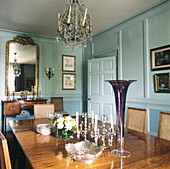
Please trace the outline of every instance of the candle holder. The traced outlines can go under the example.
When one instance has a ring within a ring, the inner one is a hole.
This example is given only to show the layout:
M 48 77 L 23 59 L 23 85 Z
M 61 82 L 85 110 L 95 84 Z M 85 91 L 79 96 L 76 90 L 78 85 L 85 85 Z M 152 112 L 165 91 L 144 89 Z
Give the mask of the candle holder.
M 10 101 L 10 92 L 7 87 L 7 101 Z
M 95 125 L 91 123 L 88 123 L 89 119 L 89 117 L 88 113 L 83 113 L 82 115 L 82 119 L 80 124 L 78 128 L 80 129 L 78 130 L 77 131 L 77 138 L 80 138 L 81 134 L 83 136 L 86 141 L 88 133 L 91 138 L 92 140 L 93 138 L 95 143 L 97 146 L 98 142 L 102 142 L 102 146 L 105 147 L 111 146 L 113 141 L 113 138 L 115 134 L 111 127 L 110 126 L 106 126 L 106 121 L 108 120 L 108 116 L 104 114 L 101 117 L 102 122 L 103 122 L 102 126 L 97 126 L 97 128 L 95 128 Z M 105 144 L 108 143 L 108 146 Z
M 88 124 L 88 117 L 89 117 L 87 112 L 85 112 L 81 115 L 83 116 L 81 117 L 85 119 L 81 121 L 80 128 L 80 134 L 84 136 L 85 140 L 87 140 L 88 126 L 87 122 Z M 84 125 L 84 130 L 83 128 Z
M 13 92 L 13 95 L 12 100 L 15 101 L 16 100 L 15 97 L 15 92 Z
M 55 69 L 54 68 L 50 68 L 50 66 L 48 69 L 48 67 L 45 69 L 46 73 L 46 74 L 49 79 L 50 80 L 54 75 Z

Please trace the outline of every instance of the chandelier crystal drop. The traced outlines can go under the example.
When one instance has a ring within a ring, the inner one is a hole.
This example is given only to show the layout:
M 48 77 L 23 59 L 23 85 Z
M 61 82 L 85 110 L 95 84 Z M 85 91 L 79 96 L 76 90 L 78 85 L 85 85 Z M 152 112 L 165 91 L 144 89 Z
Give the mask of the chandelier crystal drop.
M 67 47 L 71 45 L 74 49 L 77 46 L 82 47 L 86 47 L 87 45 L 87 40 L 92 40 L 92 27 L 91 18 L 87 11 L 87 9 L 84 4 L 81 5 L 78 0 L 70 0 L 66 7 L 68 9 L 63 13 L 62 17 L 59 12 L 58 15 L 58 24 L 57 35 L 56 39 L 58 42 L 63 40 Z
M 18 53 L 14 53 L 15 57 L 13 66 L 13 70 L 15 77 L 19 77 L 21 74 L 21 68 L 19 64 L 17 63 L 16 54 Z

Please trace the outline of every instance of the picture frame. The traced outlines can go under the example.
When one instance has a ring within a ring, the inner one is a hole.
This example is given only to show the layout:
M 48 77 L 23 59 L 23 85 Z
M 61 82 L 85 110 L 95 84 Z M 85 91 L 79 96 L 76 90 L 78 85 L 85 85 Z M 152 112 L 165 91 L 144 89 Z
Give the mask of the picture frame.
M 164 73 L 160 74 L 156 74 L 154 75 L 155 77 L 154 76 L 155 82 L 155 92 L 158 93 L 170 93 L 170 73 Z
M 62 71 L 65 72 L 75 72 L 76 70 L 76 56 L 64 55 L 62 55 Z
M 76 74 L 69 74 L 63 73 L 62 76 L 62 90 L 76 90 Z
M 35 78 L 25 78 L 25 90 L 31 91 L 31 87 L 34 86 L 35 86 Z
M 151 69 L 152 71 L 156 70 L 165 69 L 170 69 L 170 45 L 166 45 L 168 46 L 164 46 L 157 48 L 155 48 L 150 50 L 151 60 Z

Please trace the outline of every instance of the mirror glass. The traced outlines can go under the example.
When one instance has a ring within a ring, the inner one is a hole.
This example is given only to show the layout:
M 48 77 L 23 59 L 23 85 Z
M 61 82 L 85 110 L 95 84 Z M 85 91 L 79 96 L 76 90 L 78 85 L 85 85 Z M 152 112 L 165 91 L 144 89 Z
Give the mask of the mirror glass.
M 34 44 L 28 44 L 24 45 L 13 40 L 14 41 L 8 41 L 7 44 L 6 61 L 6 87 L 6 93 L 7 95 L 7 91 L 11 93 L 15 92 L 19 94 L 23 91 L 28 91 L 28 94 L 32 94 L 33 90 L 33 88 L 36 93 L 38 86 L 38 45 Z

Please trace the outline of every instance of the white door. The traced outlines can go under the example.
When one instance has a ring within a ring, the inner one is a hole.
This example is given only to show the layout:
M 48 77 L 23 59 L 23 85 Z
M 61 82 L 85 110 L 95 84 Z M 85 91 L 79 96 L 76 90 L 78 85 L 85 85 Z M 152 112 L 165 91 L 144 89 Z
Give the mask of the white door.
M 98 118 L 101 119 L 101 115 L 103 114 L 107 114 L 108 116 L 108 120 L 110 123 L 110 116 L 111 112 L 113 114 L 114 124 L 116 123 L 115 117 L 116 117 L 115 103 L 114 99 L 114 95 L 112 87 L 108 82 L 105 82 L 105 80 L 116 80 L 116 56 L 111 57 L 97 59 L 93 59 L 88 61 L 88 110 L 89 114 L 91 114 L 91 110 L 94 110 L 95 114 L 98 114 Z

